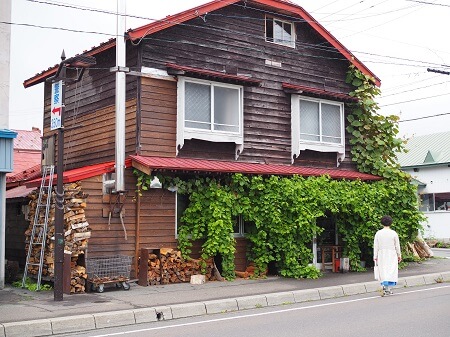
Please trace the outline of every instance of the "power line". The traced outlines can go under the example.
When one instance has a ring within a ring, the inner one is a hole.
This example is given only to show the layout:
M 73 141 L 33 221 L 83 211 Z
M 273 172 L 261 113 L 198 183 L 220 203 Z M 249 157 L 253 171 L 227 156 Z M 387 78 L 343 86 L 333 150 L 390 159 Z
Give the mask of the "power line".
M 96 12 L 112 15 L 117 15 L 117 13 L 111 11 L 72 5 L 67 4 L 40 0 L 26 0 L 27 2 L 56 6 L 80 10 Z M 355 53 L 380 57 L 385 58 L 417 63 L 420 65 L 425 65 L 449 67 L 448 65 L 437 64 L 437 63 L 391 56 L 357 51 L 352 51 Z M 301 46 L 305 48 L 336 52 L 342 52 L 336 48 L 325 46 L 321 44 L 296 43 L 297 46 Z M 225 31 L 242 35 L 242 31 L 231 30 L 222 28 L 220 29 L 213 27 L 205 27 L 196 25 L 192 25 L 184 23 L 175 23 L 179 25 L 217 31 Z M 91 31 L 84 31 L 64 28 L 60 28 L 61 30 L 73 32 L 86 33 L 110 36 L 115 37 L 115 34 L 110 34 Z M 119 13 L 119 15 L 146 20 L 155 21 L 159 20 L 147 17 Z M 16 23 L 20 25 L 38 28 L 44 28 L 58 30 L 58 27 L 44 26 Z M 273 12 L 238 4 L 232 4 L 235 6 L 249 8 L 271 14 L 278 14 Z M 374 60 L 368 62 L 408 66 L 416 66 L 402 63 L 391 63 L 379 61 L 372 61 Z M 297 22 L 305 22 L 305 20 L 300 20 L 296 17 L 284 15 L 290 18 Z M 206 16 L 210 15 L 228 17 L 220 14 L 208 13 Z M 366 0 L 363 0 L 358 3 L 348 7 L 344 8 L 345 9 L 352 7 L 364 2 Z M 246 36 L 259 38 L 261 37 L 250 34 L 246 34 Z M 340 59 L 345 60 L 345 58 L 332 58 L 322 57 L 328 59 Z M 295 53 L 294 51 L 285 52 L 285 54 Z M 169 18 L 160 20 L 170 22 Z
M 383 95 L 383 98 L 395 95 L 400 95 L 398 94 L 406 93 L 418 90 L 427 88 L 438 85 L 450 83 L 449 81 L 445 81 L 443 82 L 437 83 L 426 86 L 419 87 L 412 89 L 399 92 L 386 95 Z
M 79 33 L 95 34 L 100 35 L 110 36 L 116 37 L 116 35 L 115 34 L 111 34 L 93 31 L 87 31 L 72 29 L 65 28 L 52 26 L 46 26 L 31 24 L 10 22 L 0 21 L 0 24 L 12 25 L 29 27 L 36 28 L 46 29 L 55 30 L 65 31 Z
M 437 117 L 441 116 L 450 115 L 450 112 L 446 113 L 444 113 L 432 115 L 420 117 L 409 119 L 403 120 L 399 120 L 399 123 L 404 122 L 414 121 L 419 120 L 430 118 Z
M 424 1 L 412 0 L 406 0 L 406 1 L 419 3 L 422 4 L 438 6 L 446 7 L 450 7 L 450 5 L 446 4 L 437 3 L 433 3 Z
M 413 99 L 405 101 L 393 103 L 388 104 L 380 105 L 380 107 L 383 107 L 395 105 L 399 104 L 412 102 L 422 100 L 438 97 L 448 95 L 450 95 L 450 93 L 445 93 L 443 94 L 442 94 L 426 97 L 415 99 Z

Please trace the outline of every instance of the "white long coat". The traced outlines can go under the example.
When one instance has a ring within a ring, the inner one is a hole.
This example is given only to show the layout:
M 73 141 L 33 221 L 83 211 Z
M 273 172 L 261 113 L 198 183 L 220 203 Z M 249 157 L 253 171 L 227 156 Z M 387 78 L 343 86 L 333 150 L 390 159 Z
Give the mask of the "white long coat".
M 398 282 L 398 259 L 401 255 L 400 245 L 398 235 L 396 232 L 388 227 L 384 227 L 375 234 L 374 241 L 374 259 L 377 259 L 378 265 L 378 281 L 385 281 Z

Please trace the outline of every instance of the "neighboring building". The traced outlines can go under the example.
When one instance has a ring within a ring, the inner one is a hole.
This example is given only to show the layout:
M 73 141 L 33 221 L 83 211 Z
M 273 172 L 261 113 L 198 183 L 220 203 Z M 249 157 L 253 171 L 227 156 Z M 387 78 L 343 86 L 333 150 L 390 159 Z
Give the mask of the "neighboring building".
M 418 192 L 421 200 L 420 209 L 426 215 L 428 222 L 424 224 L 425 237 L 443 240 L 450 241 L 450 136 L 450 132 L 445 132 L 413 137 L 409 139 L 406 145 L 407 153 L 403 153 L 398 155 L 399 162 L 403 171 L 410 173 L 418 187 Z
M 29 224 L 28 213 L 29 208 L 28 205 L 29 200 L 26 196 L 35 188 L 27 188 L 24 184 L 28 181 L 40 177 L 41 173 L 41 155 L 42 147 L 41 132 L 38 127 L 31 130 L 13 130 L 18 134 L 13 142 L 14 170 L 6 175 L 6 210 L 5 215 L 6 219 L 5 226 L 5 234 L 7 238 L 5 245 L 5 255 L 7 260 L 18 261 L 21 266 L 25 264 L 24 234 Z
M 163 189 L 144 191 L 142 197 L 135 195 L 136 179 L 132 172 L 133 167 L 149 174 L 159 173 L 187 177 L 199 174 L 228 174 L 232 173 L 317 176 L 326 175 L 336 179 L 358 179 L 369 181 L 381 178 L 359 172 L 352 161 L 349 140 L 351 136 L 346 130 L 347 103 L 355 101 L 348 93 L 353 89 L 345 80 L 350 63 L 379 82 L 377 77 L 302 8 L 288 1 L 276 0 L 222 1 L 217 0 L 127 32 L 126 53 L 129 72 L 126 78 L 126 151 L 125 188 L 130 193 L 123 203 L 125 225 L 128 236 L 126 241 L 120 221 L 116 216 L 108 226 L 108 212 L 114 197 L 103 182 L 113 179 L 115 151 L 115 75 L 108 70 L 115 65 L 115 40 L 110 40 L 84 53 L 96 57 L 97 65 L 86 71 L 80 84 L 66 86 L 66 101 L 64 158 L 65 182 L 80 180 L 84 191 L 89 195 L 86 216 L 92 229 L 92 235 L 89 241 L 89 256 L 96 256 L 120 253 L 137 257 L 140 247 L 177 247 L 176 216 L 183 203 L 176 193 Z M 44 82 L 44 139 L 55 134 L 50 129 L 51 84 L 45 81 L 56 73 L 58 67 L 52 67 L 23 82 L 26 88 Z M 246 264 L 246 241 L 240 231 L 237 240 L 236 267 L 242 270 Z
M 42 147 L 41 132 L 39 128 L 33 127 L 31 131 L 27 130 L 13 130 L 17 133 L 17 137 L 14 140 L 13 148 L 14 158 L 14 170 L 6 175 L 6 187 L 9 189 L 16 187 L 24 183 L 25 181 L 39 177 L 41 169 L 41 156 Z

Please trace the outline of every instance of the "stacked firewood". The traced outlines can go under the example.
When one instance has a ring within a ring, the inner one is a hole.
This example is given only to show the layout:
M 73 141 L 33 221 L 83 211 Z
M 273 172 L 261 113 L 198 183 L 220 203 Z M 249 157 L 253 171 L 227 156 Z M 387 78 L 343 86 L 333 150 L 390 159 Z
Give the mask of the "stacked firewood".
M 186 260 L 181 256 L 181 252 L 170 248 L 161 248 L 158 255 L 154 253 L 149 254 L 148 263 L 148 285 L 190 282 L 191 275 L 203 274 L 202 266 L 205 265 L 205 279 L 211 281 L 216 280 L 214 261 L 211 259 L 204 261 L 200 259 L 192 259 Z
M 417 240 L 412 243 L 408 243 L 407 248 L 415 257 L 420 258 L 428 258 L 433 257 L 433 253 L 428 245 L 425 241 L 421 240 Z
M 77 259 L 79 255 L 83 254 L 86 248 L 91 234 L 89 224 L 86 220 L 85 213 L 87 194 L 83 193 L 81 183 L 79 182 L 64 185 L 64 231 L 65 245 L 64 250 L 65 254 L 71 254 L 72 258 Z M 55 232 L 55 192 L 53 192 L 51 198 L 51 204 L 48 216 L 47 229 L 47 235 L 44 256 L 44 262 L 42 276 L 50 278 L 54 277 L 54 252 L 55 244 L 54 240 Z M 30 202 L 29 200 L 30 211 L 29 216 L 30 224 L 28 228 L 25 232 L 26 240 L 26 252 L 28 252 L 28 245 L 32 231 L 39 194 L 39 190 L 35 190 L 29 194 Z M 35 246 L 30 259 L 30 263 L 39 263 L 40 251 L 40 246 Z M 71 284 L 76 280 L 76 284 L 80 284 L 75 292 L 83 292 L 79 290 L 84 288 L 84 281 L 81 281 L 79 276 L 74 271 L 74 279 L 72 279 Z M 37 275 L 38 271 L 38 266 L 29 266 L 28 274 L 33 275 Z M 41 207 L 39 217 L 43 224 L 45 216 L 45 208 Z M 49 196 L 45 195 L 43 201 Z M 78 267 L 75 264 L 74 268 Z
M 78 256 L 72 256 L 71 259 L 71 271 L 70 292 L 71 294 L 76 293 L 84 293 L 86 288 L 86 282 L 87 276 L 86 269 L 84 266 L 78 265 Z

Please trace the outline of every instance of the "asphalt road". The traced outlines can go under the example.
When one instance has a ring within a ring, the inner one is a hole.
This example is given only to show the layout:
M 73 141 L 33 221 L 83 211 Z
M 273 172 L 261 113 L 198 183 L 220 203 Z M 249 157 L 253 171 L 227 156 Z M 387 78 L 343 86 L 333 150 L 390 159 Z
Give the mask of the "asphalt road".
M 290 337 L 328 336 L 363 337 L 402 337 L 421 336 L 448 337 L 450 333 L 450 322 L 448 313 L 450 312 L 450 284 L 445 283 L 429 286 L 401 289 L 397 289 L 394 295 L 382 297 L 374 293 L 306 303 L 302 305 L 289 305 L 267 308 L 263 308 L 234 313 L 214 315 L 147 324 L 122 327 L 112 329 L 98 330 L 85 334 L 69 334 L 64 336 L 107 337 L 111 336 L 144 337 L 156 336 L 161 337 L 173 337 L 186 336 L 207 337 L 216 336 L 227 337 L 244 336 L 271 337 L 275 336 Z
M 450 249 L 446 248 L 433 248 L 432 250 L 434 254 L 435 257 L 439 257 L 448 258 L 450 259 Z

